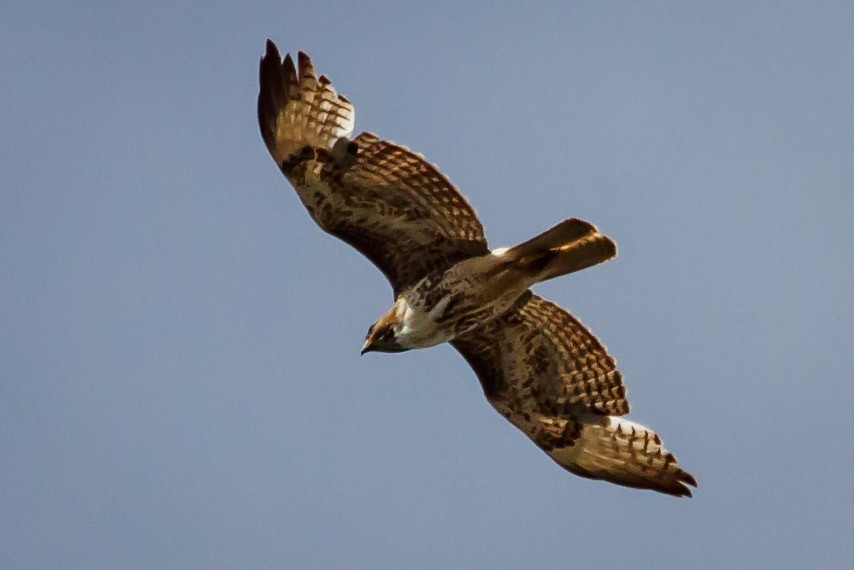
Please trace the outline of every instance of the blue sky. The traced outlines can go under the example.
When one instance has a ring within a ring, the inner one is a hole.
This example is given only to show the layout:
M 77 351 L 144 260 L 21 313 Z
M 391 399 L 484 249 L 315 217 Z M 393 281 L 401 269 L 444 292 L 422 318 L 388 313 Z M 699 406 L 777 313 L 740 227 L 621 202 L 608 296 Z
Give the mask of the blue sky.
M 846 2 L 467 3 L 297 2 L 170 3 L 151 1 L 14 3 L 0 19 L 0 269 L 0 568 L 497 568 L 536 567 L 849 568 L 854 530 L 850 402 L 854 399 L 854 229 L 854 8 Z M 570 215 L 590 220 L 619 243 L 618 260 L 538 287 L 536 291 L 570 309 L 608 345 L 625 374 L 634 420 L 652 426 L 701 483 L 692 501 L 583 480 L 564 472 L 488 406 L 467 364 L 448 346 L 398 355 L 358 355 L 365 330 L 393 301 L 383 277 L 354 251 L 316 228 L 265 151 L 256 124 L 257 63 L 269 36 L 285 51 L 305 50 L 357 107 L 357 126 L 420 151 L 451 177 L 477 209 L 493 246 L 516 244 Z

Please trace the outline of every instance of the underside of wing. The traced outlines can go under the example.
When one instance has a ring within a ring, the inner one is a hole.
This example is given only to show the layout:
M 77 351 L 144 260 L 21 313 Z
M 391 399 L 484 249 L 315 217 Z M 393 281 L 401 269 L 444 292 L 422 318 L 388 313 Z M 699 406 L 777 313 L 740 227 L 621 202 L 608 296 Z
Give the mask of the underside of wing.
M 567 311 L 535 294 L 524 305 L 489 323 L 455 339 L 452 344 L 466 359 L 478 375 L 487 396 L 491 401 L 497 398 L 516 401 L 530 413 L 541 413 L 562 416 L 579 409 L 612 415 L 625 415 L 629 410 L 621 375 L 614 360 L 594 335 Z
M 689 486 L 698 486 L 695 478 L 679 466 L 674 455 L 664 447 L 659 436 L 651 429 L 622 417 L 606 416 L 582 416 L 572 422 L 576 436 L 565 445 L 555 447 L 541 446 L 554 461 L 571 472 L 587 478 L 603 480 L 629 487 L 653 490 L 680 497 L 692 495 Z
M 447 178 L 421 156 L 403 147 L 364 132 L 353 140 L 347 138 L 353 130 L 355 114 L 352 104 L 335 91 L 328 79 L 316 76 L 310 59 L 300 51 L 298 70 L 289 54 L 282 60 L 275 45 L 268 40 L 266 55 L 261 59 L 258 113 L 262 136 L 271 155 L 294 187 L 309 213 L 322 229 L 349 243 L 372 261 L 388 278 L 397 293 L 432 271 L 445 268 L 463 259 L 489 252 L 483 230 L 474 210 Z
M 533 295 L 527 302 L 500 318 L 455 339 L 451 343 L 474 369 L 491 404 L 561 466 L 574 473 L 586 477 L 605 480 L 625 486 L 651 489 L 678 496 L 691 496 L 687 485 L 697 485 L 692 476 L 678 467 L 674 456 L 664 449 L 658 436 L 650 429 L 620 417 L 629 411 L 621 374 L 603 345 L 577 320 L 561 307 Z

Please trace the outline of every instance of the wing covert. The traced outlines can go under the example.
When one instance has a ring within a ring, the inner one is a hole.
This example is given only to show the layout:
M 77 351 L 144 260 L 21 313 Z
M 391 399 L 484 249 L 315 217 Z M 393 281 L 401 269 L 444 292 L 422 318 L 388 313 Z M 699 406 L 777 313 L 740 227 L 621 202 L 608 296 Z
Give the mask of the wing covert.
M 525 406 L 519 412 L 564 416 L 585 411 L 606 415 L 623 415 L 630 412 L 621 373 L 617 370 L 615 361 L 593 334 L 568 312 L 555 304 L 534 295 L 524 305 L 485 325 L 450 342 L 471 365 L 480 380 L 487 398 L 504 406 Z

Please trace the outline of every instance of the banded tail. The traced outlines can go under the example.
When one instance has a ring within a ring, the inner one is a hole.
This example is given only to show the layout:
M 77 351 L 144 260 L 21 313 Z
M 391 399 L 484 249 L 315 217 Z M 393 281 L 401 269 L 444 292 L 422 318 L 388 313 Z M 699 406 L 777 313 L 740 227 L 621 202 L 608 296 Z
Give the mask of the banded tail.
M 563 221 L 550 229 L 527 241 L 508 249 L 502 254 L 503 258 L 516 263 L 518 267 L 527 269 L 535 275 L 536 282 L 544 281 L 587 268 L 614 258 L 617 252 L 616 244 L 608 237 L 600 233 L 594 225 L 579 219 L 571 218 Z
M 613 416 L 596 416 L 579 422 L 580 433 L 570 446 L 547 450 L 548 454 L 559 464 L 568 470 L 583 477 L 606 480 L 624 486 L 653 490 L 676 496 L 691 496 L 690 486 L 696 487 L 697 483 L 694 477 L 679 467 L 673 454 L 664 448 L 658 435 L 649 428 L 626 419 Z

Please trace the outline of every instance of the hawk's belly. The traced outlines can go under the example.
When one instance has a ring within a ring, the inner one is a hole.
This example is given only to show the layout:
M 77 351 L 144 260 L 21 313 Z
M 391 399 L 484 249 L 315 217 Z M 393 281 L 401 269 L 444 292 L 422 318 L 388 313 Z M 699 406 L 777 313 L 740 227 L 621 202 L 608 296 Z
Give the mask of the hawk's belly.
M 524 272 L 516 271 L 512 265 L 504 264 L 499 257 L 492 254 L 464 261 L 441 273 L 429 275 L 398 298 L 397 305 L 399 327 L 394 332 L 399 342 L 408 348 L 423 348 L 449 341 L 502 315 L 512 308 L 521 295 L 525 294 L 531 283 Z

